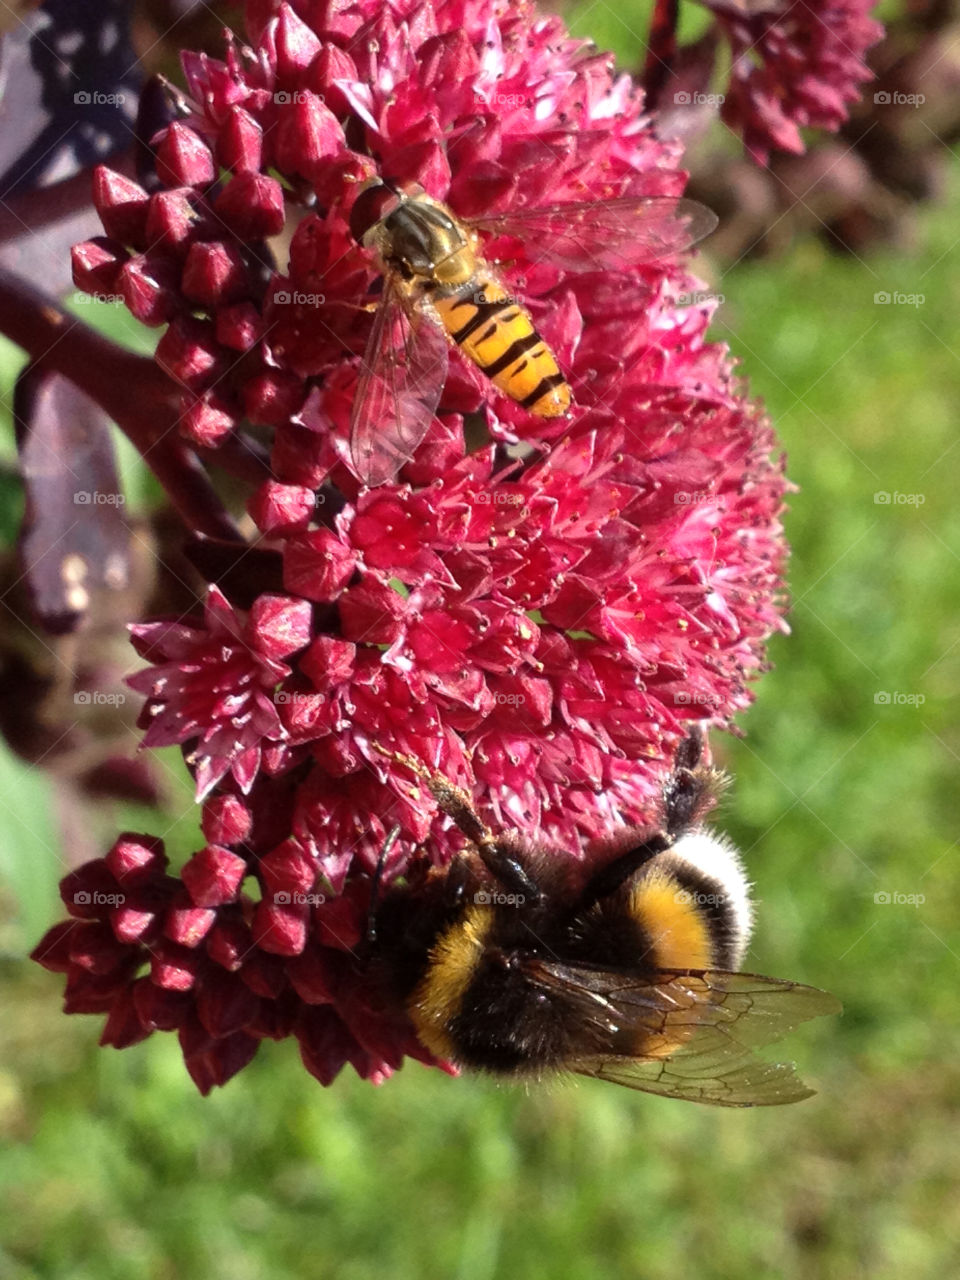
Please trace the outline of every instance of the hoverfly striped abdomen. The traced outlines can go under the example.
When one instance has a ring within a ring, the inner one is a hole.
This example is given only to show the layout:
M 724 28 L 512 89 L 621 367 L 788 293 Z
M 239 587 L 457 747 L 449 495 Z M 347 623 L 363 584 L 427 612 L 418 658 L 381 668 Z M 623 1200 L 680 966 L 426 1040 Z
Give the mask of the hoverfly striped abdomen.
M 525 308 L 505 294 L 497 283 L 476 278 L 448 296 L 433 298 L 435 309 L 451 338 L 500 391 L 535 415 L 546 417 L 560 416 L 570 407 L 572 395 L 551 351 L 541 338 Z

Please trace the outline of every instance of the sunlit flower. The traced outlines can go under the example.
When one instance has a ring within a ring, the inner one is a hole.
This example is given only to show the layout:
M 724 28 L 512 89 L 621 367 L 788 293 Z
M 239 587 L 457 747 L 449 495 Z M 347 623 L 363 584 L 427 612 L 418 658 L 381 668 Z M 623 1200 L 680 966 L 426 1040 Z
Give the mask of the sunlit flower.
M 396 482 L 363 492 L 345 461 L 349 413 L 379 277 L 347 226 L 359 180 L 377 172 L 420 184 L 459 213 L 622 195 L 680 195 L 677 145 L 658 142 L 635 89 L 552 18 L 490 0 L 327 6 L 257 2 L 246 6 L 252 52 L 232 47 L 225 63 L 187 54 L 184 67 L 196 110 L 155 139 L 162 188 L 150 194 L 104 171 L 97 192 L 108 238 L 77 249 L 77 278 L 120 292 L 145 322 L 169 324 L 156 356 L 184 388 L 182 430 L 205 446 L 227 439 L 242 419 L 273 430 L 272 476 L 250 500 L 249 511 L 282 568 L 274 588 L 244 608 L 213 588 L 203 620 L 137 626 L 134 642 L 152 666 L 139 675 L 148 745 L 182 743 L 205 803 L 205 847 L 173 878 L 151 843 L 130 874 L 116 849 L 63 884 L 73 922 L 54 928 L 36 952 L 42 963 L 68 974 L 68 1009 L 108 1012 L 107 1042 L 129 1044 L 157 1028 L 178 1030 L 192 1076 L 204 1090 L 243 1067 L 263 1037 L 297 1036 L 307 1068 L 327 1083 L 346 1061 L 371 1079 L 386 1076 L 407 1053 L 427 1059 L 402 1015 L 369 989 L 361 955 L 372 872 L 388 829 L 401 828 L 385 877 L 452 858 L 463 840 L 385 751 L 408 751 L 468 788 L 488 821 L 544 836 L 577 857 L 590 839 L 651 818 L 668 768 L 690 721 L 725 724 L 750 701 L 746 681 L 764 665 L 764 641 L 780 623 L 782 467 L 763 411 L 747 399 L 726 349 L 704 341 L 713 305 L 675 258 L 631 270 L 570 273 L 538 261 L 536 245 L 512 244 L 506 280 L 520 290 L 574 386 L 577 405 L 570 419 L 533 421 L 456 357 L 433 428 Z M 289 261 L 275 264 L 264 241 L 289 229 Z M 464 424 L 484 441 L 466 453 Z M 95 892 L 123 903 L 76 899 Z

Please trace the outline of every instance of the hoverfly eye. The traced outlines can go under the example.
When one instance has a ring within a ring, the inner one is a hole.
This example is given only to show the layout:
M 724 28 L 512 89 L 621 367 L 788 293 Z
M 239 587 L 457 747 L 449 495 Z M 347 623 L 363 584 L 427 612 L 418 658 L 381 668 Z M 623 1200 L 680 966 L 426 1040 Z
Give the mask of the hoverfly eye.
M 350 233 L 357 241 L 362 243 L 364 235 L 375 225 L 381 221 L 398 204 L 398 197 L 385 183 L 377 182 L 360 192 L 353 204 L 350 214 Z

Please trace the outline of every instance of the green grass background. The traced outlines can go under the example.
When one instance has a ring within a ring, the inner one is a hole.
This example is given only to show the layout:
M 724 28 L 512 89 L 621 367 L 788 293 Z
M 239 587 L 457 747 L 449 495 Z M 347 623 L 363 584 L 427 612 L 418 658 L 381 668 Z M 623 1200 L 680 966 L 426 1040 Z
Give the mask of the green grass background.
M 741 264 L 712 282 L 727 298 L 714 331 L 740 354 L 755 391 L 765 397 L 791 457 L 792 635 L 773 641 L 776 669 L 757 685 L 757 705 L 740 721 L 747 737 L 718 744 L 736 782 L 720 820 L 744 848 L 759 900 L 759 924 L 747 967 L 831 988 L 845 1001 L 844 1015 L 797 1033 L 787 1048 L 821 1092 L 797 1107 L 742 1113 L 696 1108 L 587 1081 L 526 1092 L 428 1071 L 412 1063 L 380 1090 L 345 1074 L 326 1091 L 303 1072 L 292 1043 L 266 1044 L 249 1070 L 206 1101 L 195 1095 L 172 1037 L 162 1035 L 123 1053 L 96 1048 L 100 1020 L 60 1015 L 61 979 L 24 963 L 22 955 L 60 911 L 54 890 L 59 873 L 46 779 L 0 754 L 0 1276 L 14 1280 L 380 1280 L 591 1280 L 599 1276 L 710 1280 L 837 1277 L 895 1280 L 952 1275 L 960 1232 L 960 939 L 957 928 L 958 735 L 956 717 L 960 628 L 960 519 L 956 497 L 960 372 L 955 202 L 925 215 L 915 257 L 840 260 L 809 243 L 778 264 Z M 874 305 L 877 290 L 925 294 L 920 308 Z M 924 703 L 876 703 L 877 692 L 923 695 Z M 923 502 L 876 504 L 876 492 L 922 495 Z M 920 906 L 874 901 L 882 893 L 924 895 Z

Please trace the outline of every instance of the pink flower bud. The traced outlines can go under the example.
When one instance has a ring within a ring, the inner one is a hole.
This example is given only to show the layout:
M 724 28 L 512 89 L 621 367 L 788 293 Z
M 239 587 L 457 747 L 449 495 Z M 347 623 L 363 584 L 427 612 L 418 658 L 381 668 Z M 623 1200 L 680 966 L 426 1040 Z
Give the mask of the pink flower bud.
M 234 899 L 247 870 L 246 861 L 229 850 L 215 845 L 209 845 L 193 856 L 183 867 L 181 876 L 193 902 L 197 907 L 210 908 L 218 907 Z

